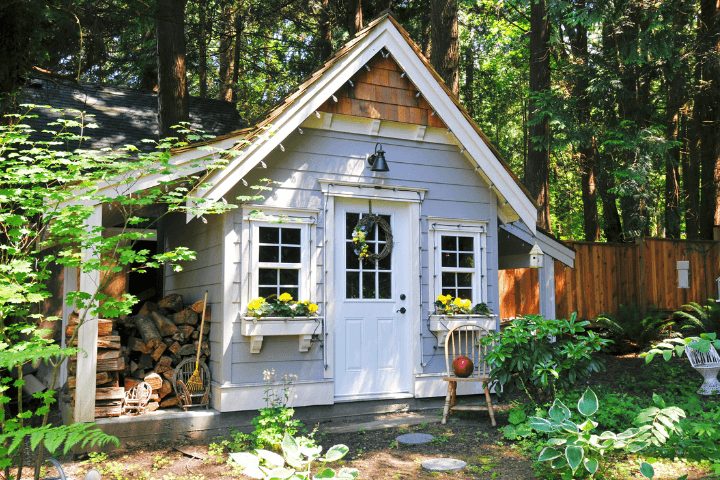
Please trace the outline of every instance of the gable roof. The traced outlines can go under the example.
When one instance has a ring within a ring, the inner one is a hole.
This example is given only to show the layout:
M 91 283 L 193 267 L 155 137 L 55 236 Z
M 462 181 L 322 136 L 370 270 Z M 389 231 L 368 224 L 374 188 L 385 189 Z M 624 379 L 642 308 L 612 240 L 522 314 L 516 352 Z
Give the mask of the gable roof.
M 217 137 L 211 141 L 194 144 L 174 150 L 172 163 L 176 165 L 194 165 L 188 173 L 202 171 L 204 167 L 198 161 L 215 157 L 219 151 L 230 148 L 239 152 L 229 160 L 225 168 L 208 172 L 197 189 L 194 196 L 219 202 L 223 195 L 242 180 L 245 175 L 275 149 L 311 115 L 320 115 L 318 109 L 352 78 L 368 62 L 381 51 L 388 52 L 448 128 L 462 148 L 461 152 L 476 166 L 476 170 L 494 190 L 498 198 L 498 216 L 505 221 L 521 220 L 534 234 L 538 206 L 474 121 L 446 86 L 417 46 L 388 10 L 372 21 L 320 68 L 311 75 L 277 105 L 262 121 L 252 128 Z M 152 175 L 135 183 L 133 191 L 146 188 L 155 181 Z
M 91 150 L 98 150 L 104 148 L 120 149 L 125 145 L 133 145 L 142 151 L 154 151 L 154 144 L 142 143 L 143 139 L 158 139 L 157 109 L 158 105 L 157 93 L 152 91 L 74 82 L 36 77 L 32 79 L 25 91 L 25 102 L 40 105 L 49 105 L 56 109 L 81 111 L 95 116 L 87 119 L 85 123 L 96 123 L 98 128 L 85 130 L 85 137 L 80 145 L 76 142 L 70 142 L 65 148 L 72 150 L 79 147 Z M 210 135 L 221 135 L 245 127 L 247 123 L 240 117 L 233 103 L 218 100 L 190 97 L 190 123 L 192 128 L 201 130 Z M 32 112 L 39 117 L 30 120 L 30 124 L 37 131 L 33 135 L 34 139 L 50 140 L 50 134 L 41 133 L 43 129 L 57 130 L 49 124 L 61 118 L 72 119 L 76 114 L 69 112 L 64 114 L 44 108 L 38 108 Z

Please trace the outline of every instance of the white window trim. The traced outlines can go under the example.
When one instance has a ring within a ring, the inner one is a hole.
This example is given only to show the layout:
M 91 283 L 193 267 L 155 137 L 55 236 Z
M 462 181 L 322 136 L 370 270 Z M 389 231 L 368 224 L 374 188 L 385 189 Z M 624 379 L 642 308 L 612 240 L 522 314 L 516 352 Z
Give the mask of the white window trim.
M 259 296 L 258 273 L 259 263 L 259 227 L 276 227 L 301 228 L 301 251 L 298 298 L 294 299 L 301 301 L 308 300 L 312 303 L 317 303 L 316 294 L 316 267 L 317 263 L 316 234 L 318 211 L 306 209 L 286 209 L 251 205 L 242 208 L 242 243 L 250 248 L 243 248 L 242 263 L 241 300 L 242 298 L 241 312 L 244 312 L 249 301 Z M 259 215 L 250 215 L 254 212 L 259 212 Z
M 474 257 L 480 260 L 474 270 L 473 291 L 473 303 L 488 303 L 487 283 L 487 249 L 486 240 L 489 222 L 463 219 L 428 217 L 429 246 L 430 251 L 428 268 L 431 280 L 430 285 L 430 299 L 429 304 L 431 311 L 436 298 L 441 292 L 441 235 L 448 234 L 462 236 L 474 236 L 478 241 L 474 242 Z

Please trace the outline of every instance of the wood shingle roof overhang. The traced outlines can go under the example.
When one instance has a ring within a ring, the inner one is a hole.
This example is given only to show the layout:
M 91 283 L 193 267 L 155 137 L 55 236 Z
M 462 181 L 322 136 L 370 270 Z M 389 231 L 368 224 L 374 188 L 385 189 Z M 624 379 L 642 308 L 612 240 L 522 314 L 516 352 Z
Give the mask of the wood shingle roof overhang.
M 498 207 L 499 215 L 510 221 L 521 220 L 534 234 L 538 205 L 513 173 L 484 133 L 446 86 L 417 46 L 388 10 L 362 30 L 319 69 L 311 75 L 286 97 L 260 122 L 250 130 L 240 132 L 234 137 L 236 144 L 231 148 L 242 151 L 230 161 L 226 168 L 208 173 L 205 183 L 198 186 L 195 195 L 216 202 L 262 160 L 336 92 L 351 79 L 354 74 L 382 50 L 389 52 L 451 131 L 457 140 L 465 149 L 465 153 L 477 166 L 476 170 L 494 187 L 500 203 Z M 175 155 L 199 158 L 208 157 L 207 152 L 199 152 L 196 144 L 173 151 Z M 231 135 L 202 144 L 211 148 L 233 140 Z

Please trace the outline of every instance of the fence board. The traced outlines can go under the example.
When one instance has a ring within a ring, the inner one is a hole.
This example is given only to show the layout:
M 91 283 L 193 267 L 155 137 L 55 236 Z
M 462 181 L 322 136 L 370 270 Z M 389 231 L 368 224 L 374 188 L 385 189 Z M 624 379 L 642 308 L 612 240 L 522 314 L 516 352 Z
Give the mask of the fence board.
M 555 261 L 556 313 L 559 318 L 567 318 L 576 310 L 579 318 L 593 318 L 602 313 L 617 314 L 620 306 L 632 303 L 641 304 L 644 296 L 644 308 L 676 311 L 689 302 L 701 303 L 710 297 L 718 298 L 716 279 L 720 274 L 719 242 L 643 238 L 632 244 L 618 244 L 579 242 L 566 242 L 576 250 L 575 268 L 571 269 Z M 538 272 L 533 269 L 500 270 L 501 319 L 538 312 Z M 677 289 L 676 261 L 685 260 L 690 262 L 690 289 Z

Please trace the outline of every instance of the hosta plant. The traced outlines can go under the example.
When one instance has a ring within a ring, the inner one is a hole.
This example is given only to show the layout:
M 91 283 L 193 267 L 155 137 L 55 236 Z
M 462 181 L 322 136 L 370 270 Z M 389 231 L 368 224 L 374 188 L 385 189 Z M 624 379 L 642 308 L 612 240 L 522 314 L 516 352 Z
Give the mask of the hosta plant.
M 230 453 L 228 461 L 231 465 L 241 467 L 243 474 L 255 479 L 274 480 L 299 479 L 305 480 L 326 479 L 351 480 L 355 479 L 359 473 L 358 469 L 342 468 L 337 472 L 330 468 L 325 467 L 326 463 L 338 461 L 350 451 L 346 445 L 336 445 L 332 447 L 321 457 L 322 446 L 301 445 L 293 437 L 286 433 L 282 443 L 282 456 L 270 451 L 258 449 L 253 453 L 248 452 Z M 316 461 L 322 462 L 321 466 L 313 474 L 311 470 L 312 464 Z
M 634 453 L 641 451 L 652 443 L 661 443 L 666 440 L 668 431 L 675 431 L 679 418 L 685 416 L 683 411 L 675 407 L 666 408 L 658 396 L 655 403 L 662 408 L 653 407 L 642 412 L 635 421 L 640 427 L 629 428 L 621 433 L 606 431 L 598 435 L 594 431 L 598 424 L 591 418 L 599 409 L 597 396 L 589 387 L 578 401 L 579 423 L 573 422 L 571 411 L 559 399 L 555 400 L 548 412 L 548 418 L 530 417 L 530 426 L 537 431 L 547 433 L 550 437 L 540 454 L 538 460 L 551 462 L 552 468 L 560 471 L 563 480 L 571 479 L 587 474 L 594 476 L 599 469 L 604 455 L 611 452 Z M 652 466 L 643 461 L 640 466 L 640 473 L 647 478 L 651 478 L 655 475 Z

